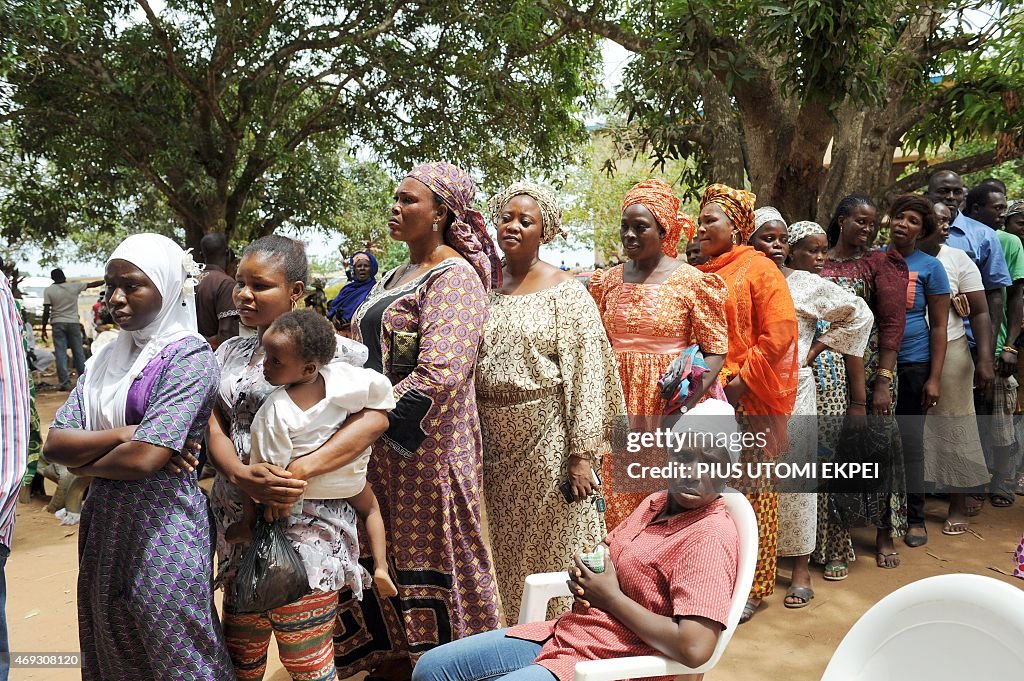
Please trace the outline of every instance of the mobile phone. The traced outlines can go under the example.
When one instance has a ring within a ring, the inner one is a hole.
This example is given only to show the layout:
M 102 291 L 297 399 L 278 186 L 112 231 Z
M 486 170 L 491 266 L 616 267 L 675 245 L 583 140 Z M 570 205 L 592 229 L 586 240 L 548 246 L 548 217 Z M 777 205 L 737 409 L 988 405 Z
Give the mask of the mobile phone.
M 571 483 L 569 480 L 565 480 L 558 486 L 558 490 L 562 495 L 567 504 L 571 504 L 576 502 L 573 492 Z

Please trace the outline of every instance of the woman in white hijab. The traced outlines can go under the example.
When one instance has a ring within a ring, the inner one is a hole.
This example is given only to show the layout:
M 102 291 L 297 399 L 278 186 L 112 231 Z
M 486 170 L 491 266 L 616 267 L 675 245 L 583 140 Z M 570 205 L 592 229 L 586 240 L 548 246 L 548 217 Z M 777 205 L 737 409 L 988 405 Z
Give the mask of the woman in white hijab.
M 123 332 L 89 361 L 87 371 L 56 416 L 43 451 L 47 459 L 94 478 L 82 513 L 78 604 L 83 679 L 196 679 L 226 681 L 234 676 L 212 600 L 212 557 L 209 512 L 188 452 L 202 435 L 214 402 L 219 379 L 218 366 L 211 349 L 197 332 L 193 293 L 200 271 L 189 255 L 170 239 L 153 233 L 130 236 L 112 254 L 105 267 L 107 305 Z

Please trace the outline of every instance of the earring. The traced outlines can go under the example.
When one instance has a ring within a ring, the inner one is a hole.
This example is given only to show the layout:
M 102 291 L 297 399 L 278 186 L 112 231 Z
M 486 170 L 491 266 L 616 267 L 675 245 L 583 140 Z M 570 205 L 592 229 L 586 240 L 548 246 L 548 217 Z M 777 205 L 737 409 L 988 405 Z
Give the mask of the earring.
M 432 225 L 432 230 L 435 232 L 439 231 L 439 218 L 434 218 Z
M 294 310 L 296 306 L 297 302 L 294 298 L 290 301 L 291 307 L 291 309 Z

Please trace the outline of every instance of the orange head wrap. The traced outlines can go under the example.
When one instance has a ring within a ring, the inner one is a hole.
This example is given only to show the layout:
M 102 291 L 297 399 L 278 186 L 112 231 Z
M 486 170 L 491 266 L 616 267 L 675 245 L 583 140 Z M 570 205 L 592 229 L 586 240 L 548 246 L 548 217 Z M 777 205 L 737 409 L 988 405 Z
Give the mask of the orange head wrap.
M 678 254 L 677 248 L 684 225 L 685 217 L 679 213 L 680 200 L 674 193 L 670 185 L 659 179 L 649 179 L 636 184 L 626 195 L 621 206 L 622 212 L 628 207 L 636 204 L 640 204 L 647 208 L 654 216 L 659 224 L 666 233 L 662 245 L 663 252 L 670 257 L 675 258 Z
M 741 243 L 746 243 L 754 229 L 754 207 L 756 199 L 755 193 L 734 189 L 723 184 L 712 184 L 705 190 L 701 203 L 701 210 L 707 205 L 713 203 L 721 207 L 725 214 L 733 223 L 735 229 L 741 237 Z

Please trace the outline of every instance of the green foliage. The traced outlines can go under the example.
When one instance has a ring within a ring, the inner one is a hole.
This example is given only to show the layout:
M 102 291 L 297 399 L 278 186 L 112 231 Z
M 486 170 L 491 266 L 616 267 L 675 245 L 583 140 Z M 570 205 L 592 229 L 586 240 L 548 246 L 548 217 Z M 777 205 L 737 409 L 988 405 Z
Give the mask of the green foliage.
M 633 185 L 645 179 L 658 178 L 674 184 L 687 170 L 687 162 L 674 160 L 661 167 L 655 159 L 648 157 L 618 158 L 614 161 L 607 160 L 617 154 L 611 134 L 599 131 L 594 133 L 587 152 L 590 161 L 574 168 L 564 187 L 563 194 L 568 204 L 565 209 L 564 222 L 570 239 L 593 245 L 602 257 L 597 260 L 607 262 L 609 258 L 622 256 L 619 234 L 622 199 Z M 690 216 L 696 216 L 696 206 L 690 204 Z M 678 186 L 677 191 L 680 195 L 684 193 Z
M 112 222 L 122 228 L 144 192 L 155 189 L 193 244 L 204 231 L 221 230 L 241 241 L 281 228 L 331 230 L 347 227 L 337 204 L 351 205 L 355 187 L 347 149 L 370 151 L 391 172 L 430 158 L 443 158 L 481 172 L 486 181 L 496 183 L 521 174 L 521 168 L 560 168 L 585 137 L 581 114 L 596 88 L 596 40 L 587 34 L 553 35 L 557 25 L 524 0 L 438 0 L 427 3 L 392 0 L 219 3 L 209 0 L 169 0 L 158 13 L 144 0 L 136 4 L 111 0 L 9 0 L 0 15 L 0 120 L 21 161 L 0 186 L 4 202 L 2 218 L 8 237 L 52 238 L 81 229 L 105 232 Z M 373 195 L 356 203 L 375 203 Z

